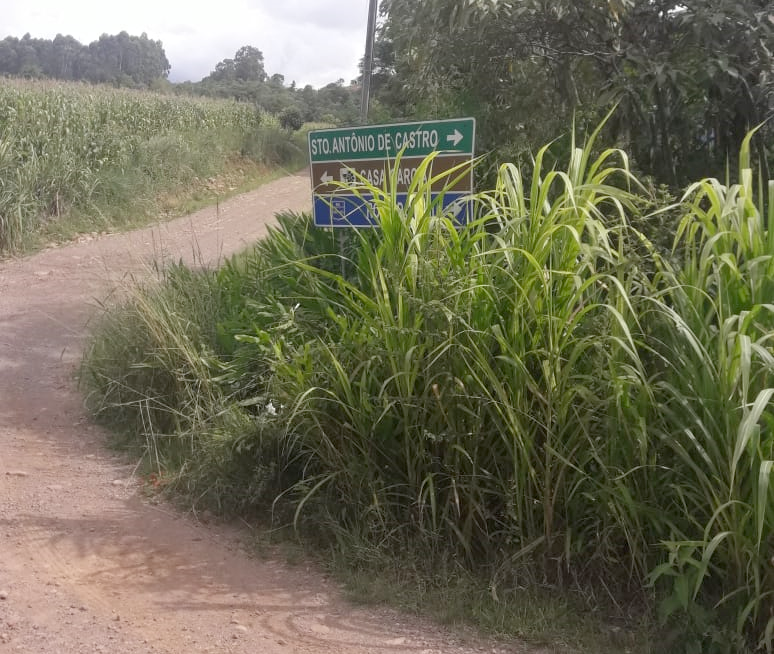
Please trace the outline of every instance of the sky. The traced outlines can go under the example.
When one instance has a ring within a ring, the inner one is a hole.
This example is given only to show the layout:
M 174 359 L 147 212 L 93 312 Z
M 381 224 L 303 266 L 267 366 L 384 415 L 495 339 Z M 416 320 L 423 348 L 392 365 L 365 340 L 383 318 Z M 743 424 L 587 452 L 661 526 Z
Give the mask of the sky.
M 54 38 L 56 34 L 71 35 L 85 45 L 104 33 L 115 34 L 123 30 L 138 36 L 144 32 L 152 39 L 161 41 L 171 65 L 170 80 L 177 82 L 186 80 L 197 81 L 211 72 L 220 60 L 231 58 L 242 45 L 253 45 L 263 52 L 267 74 L 283 73 L 287 84 L 294 80 L 300 88 L 308 83 L 317 88 L 341 78 L 348 82 L 358 75 L 357 67 L 365 46 L 368 0 L 195 0 L 131 0 L 120 2 L 100 0 L 0 0 L 0 38 L 11 36 L 21 37 L 28 32 L 35 38 Z

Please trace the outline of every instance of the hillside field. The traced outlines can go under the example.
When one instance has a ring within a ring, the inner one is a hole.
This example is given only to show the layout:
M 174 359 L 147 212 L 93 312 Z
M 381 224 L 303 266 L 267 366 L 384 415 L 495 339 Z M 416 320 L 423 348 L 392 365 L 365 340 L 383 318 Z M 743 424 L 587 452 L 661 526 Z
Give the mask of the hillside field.
M 104 231 L 150 219 L 176 207 L 178 197 L 209 196 L 212 202 L 218 194 L 265 174 L 270 166 L 298 167 L 304 162 L 303 140 L 280 128 L 276 119 L 250 104 L 79 84 L 10 80 L 0 80 L 0 256 L 33 246 L 44 234 L 48 240 L 82 231 Z

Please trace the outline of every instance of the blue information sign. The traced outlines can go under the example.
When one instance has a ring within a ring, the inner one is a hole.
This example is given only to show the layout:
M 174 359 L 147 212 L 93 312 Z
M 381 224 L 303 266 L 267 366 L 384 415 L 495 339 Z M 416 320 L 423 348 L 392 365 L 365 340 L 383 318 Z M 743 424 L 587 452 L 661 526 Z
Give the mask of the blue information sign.
M 372 203 L 374 197 L 367 195 L 340 194 L 342 195 L 313 195 L 314 224 L 318 227 L 326 227 L 341 228 L 345 227 L 372 228 L 376 226 L 378 222 L 376 212 Z M 472 216 L 472 204 L 469 193 L 444 193 L 440 203 L 440 207 L 444 213 L 450 213 L 458 223 L 465 224 Z M 405 206 L 408 196 L 404 193 L 396 194 L 397 203 L 401 206 Z M 437 199 L 438 194 L 431 194 L 431 201 Z

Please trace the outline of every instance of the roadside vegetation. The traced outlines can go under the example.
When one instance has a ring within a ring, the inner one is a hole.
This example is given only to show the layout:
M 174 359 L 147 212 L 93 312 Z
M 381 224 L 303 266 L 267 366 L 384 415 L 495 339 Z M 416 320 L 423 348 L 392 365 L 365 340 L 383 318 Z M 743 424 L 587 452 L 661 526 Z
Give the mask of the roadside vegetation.
M 314 229 L 306 215 L 281 215 L 266 239 L 215 271 L 172 267 L 106 311 L 86 350 L 80 377 L 92 412 L 141 453 L 157 485 L 185 494 L 195 508 L 268 517 L 276 526 L 293 528 L 344 563 L 356 592 L 379 599 L 389 587 L 411 608 L 427 607 L 450 620 L 471 619 L 497 632 L 587 651 L 739 652 L 772 649 L 774 626 L 774 484 L 769 483 L 774 462 L 774 232 L 774 185 L 752 171 L 750 133 L 743 143 L 738 168 L 725 182 L 706 178 L 689 186 L 678 202 L 653 196 L 631 171 L 624 151 L 596 147 L 594 134 L 582 148 L 570 140 L 557 164 L 548 165 L 549 148 L 539 150 L 529 170 L 503 163 L 493 188 L 476 196 L 480 217 L 461 229 L 434 207 L 421 169 L 406 207 L 397 206 L 389 189 L 361 188 L 375 195 L 380 230 L 348 232 L 343 250 L 332 232 Z
M 80 377 L 92 411 L 141 454 L 155 486 L 182 494 L 195 508 L 264 518 L 329 553 L 360 598 L 387 599 L 452 620 L 468 619 L 496 632 L 588 651 L 745 652 L 774 650 L 774 243 L 774 186 L 770 180 L 774 106 L 774 21 L 769 3 L 752 0 L 575 0 L 537 1 L 383 0 L 375 50 L 370 122 L 473 116 L 477 119 L 477 220 L 460 229 L 435 210 L 420 170 L 408 207 L 396 206 L 389 185 L 361 190 L 377 195 L 379 230 L 339 234 L 313 229 L 308 215 L 281 215 L 267 238 L 215 271 L 173 266 L 131 289 L 106 311 L 86 350 Z M 163 94 L 82 85 L 4 80 L 0 85 L 0 256 L 79 231 L 115 229 L 217 197 L 271 170 L 302 165 L 310 122 L 352 126 L 357 120 L 359 82 L 340 79 L 317 90 L 265 71 L 262 51 L 247 44 L 200 81 L 171 85 L 162 43 L 124 33 L 84 46 L 67 37 L 0 41 L 0 72 L 16 76 L 80 79 L 159 89 Z M 134 47 L 139 56 L 125 62 L 113 56 L 117 47 Z M 572 133 L 588 133 L 603 124 L 579 147 Z
M 276 118 L 248 104 L 222 100 L 196 99 L 82 84 L 2 80 L 0 84 L 0 256 L 78 233 L 117 229 L 184 209 L 188 201 L 219 197 L 228 190 L 265 179 L 271 170 L 302 167 L 306 156 L 303 132 L 293 134 L 281 126 Z

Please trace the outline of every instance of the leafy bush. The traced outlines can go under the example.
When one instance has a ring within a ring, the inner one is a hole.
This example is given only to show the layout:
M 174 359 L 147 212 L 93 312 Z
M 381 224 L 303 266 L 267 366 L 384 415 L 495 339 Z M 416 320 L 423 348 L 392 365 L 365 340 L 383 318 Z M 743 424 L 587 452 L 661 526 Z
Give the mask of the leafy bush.
M 304 121 L 300 110 L 295 107 L 288 107 L 279 114 L 280 125 L 285 129 L 293 131 L 298 131 L 303 125 Z

